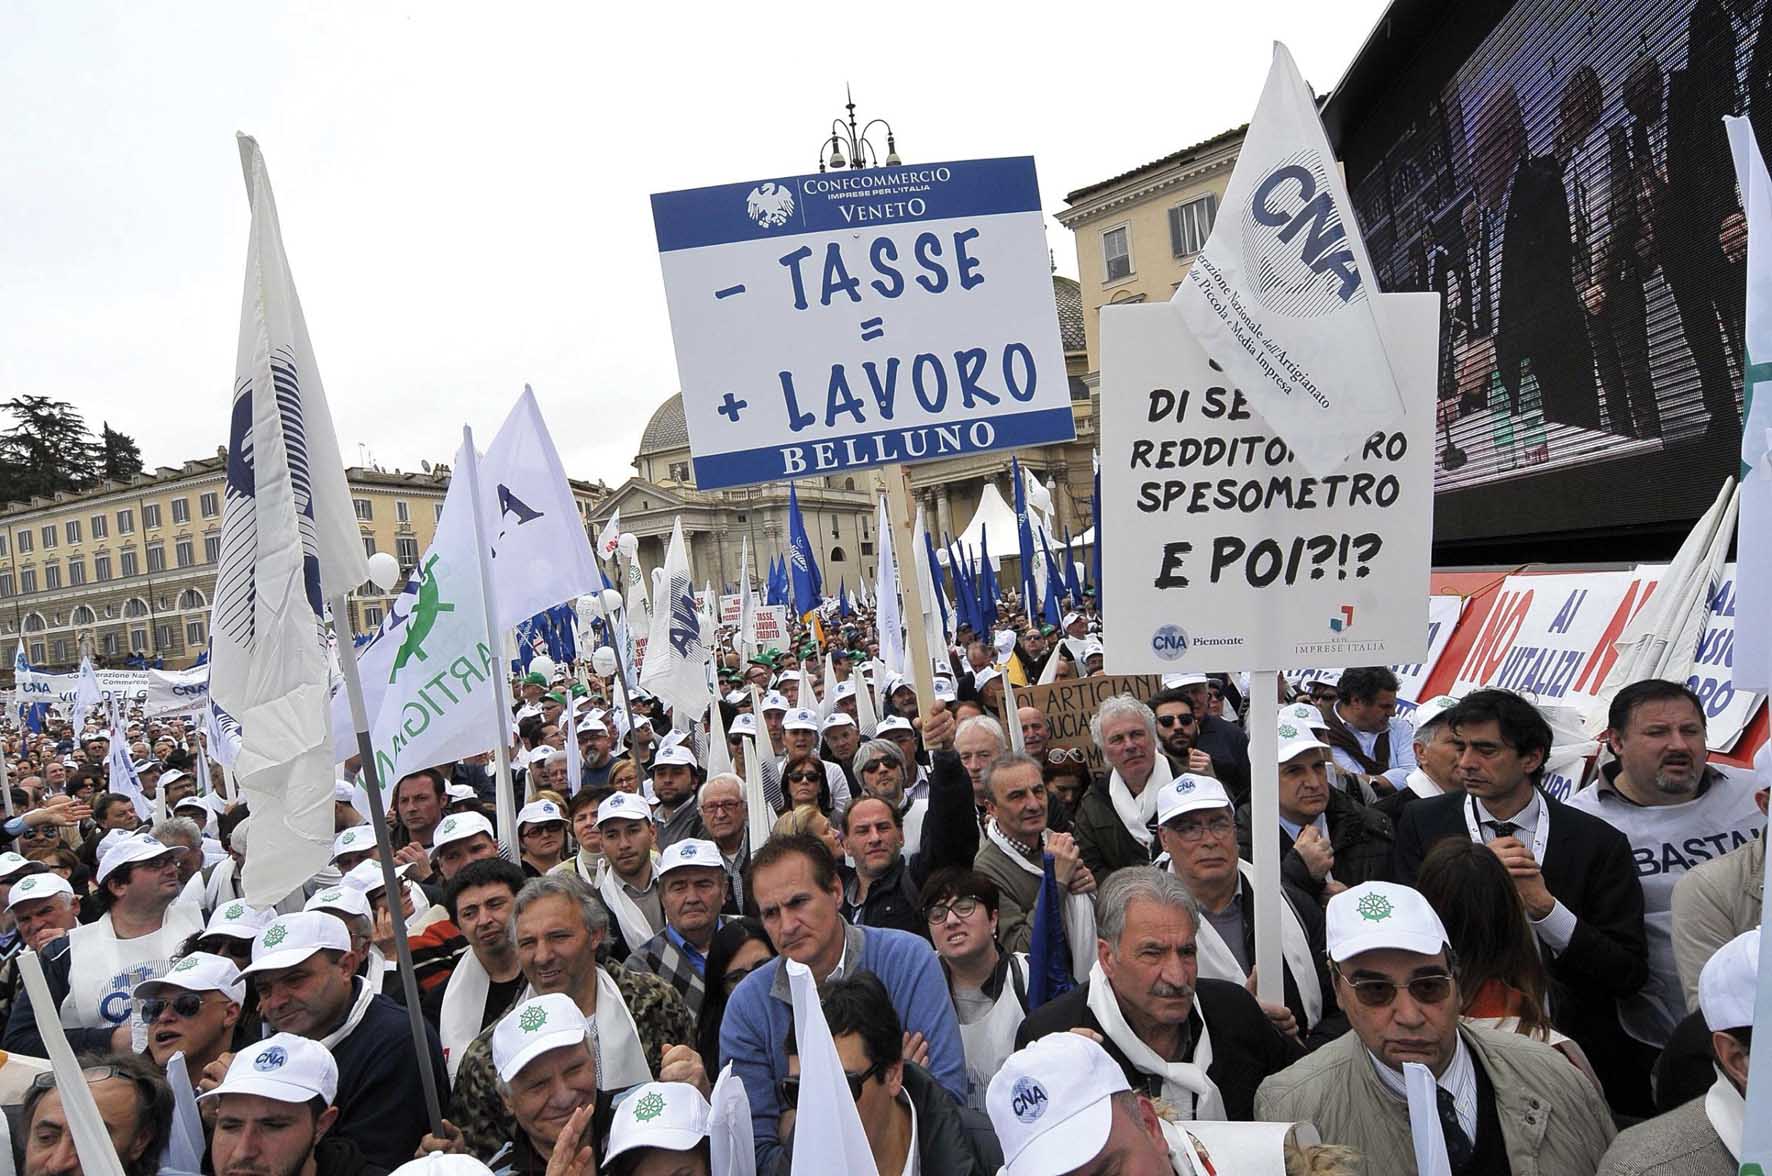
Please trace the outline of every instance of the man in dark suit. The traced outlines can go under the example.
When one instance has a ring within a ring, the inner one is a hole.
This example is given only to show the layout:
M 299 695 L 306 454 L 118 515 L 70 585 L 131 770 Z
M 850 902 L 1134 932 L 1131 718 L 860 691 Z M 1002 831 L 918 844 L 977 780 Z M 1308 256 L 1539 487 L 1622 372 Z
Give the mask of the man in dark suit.
M 1402 811 L 1395 835 L 1396 880 L 1412 886 L 1422 859 L 1434 843 L 1449 836 L 1482 840 L 1508 868 L 1558 990 L 1552 995 L 1555 1027 L 1577 1040 L 1602 1080 L 1609 1104 L 1620 1114 L 1651 1114 L 1648 1077 L 1655 1052 L 1625 1036 L 1617 1019 L 1616 1002 L 1637 992 L 1648 979 L 1643 897 L 1626 837 L 1611 826 L 1539 792 L 1536 785 L 1551 744 L 1551 728 L 1531 704 L 1509 691 L 1483 690 L 1469 695 L 1447 714 L 1458 751 L 1455 780 L 1465 792 L 1418 800 Z
M 1277 1030 L 1251 994 L 1239 983 L 1198 978 L 1195 942 L 1201 912 L 1182 880 L 1157 868 L 1134 866 L 1116 870 L 1099 892 L 1098 958 L 1086 983 L 1032 1012 L 1017 1031 L 1016 1048 L 1050 1034 L 1082 1028 L 1096 1033 L 1135 1091 L 1164 1099 L 1184 1119 L 1250 1121 L 1255 1091 L 1262 1081 L 1304 1055 L 1302 1045 Z

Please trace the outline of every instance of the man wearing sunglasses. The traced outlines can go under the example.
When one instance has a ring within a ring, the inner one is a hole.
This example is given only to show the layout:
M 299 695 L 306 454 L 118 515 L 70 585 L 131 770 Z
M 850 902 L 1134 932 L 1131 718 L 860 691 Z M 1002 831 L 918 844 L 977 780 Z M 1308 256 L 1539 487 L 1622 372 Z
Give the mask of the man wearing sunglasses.
M 1506 1172 L 1592 1173 L 1615 1133 L 1610 1114 L 1591 1083 L 1554 1048 L 1523 1035 L 1462 1025 L 1456 968 L 1443 925 L 1425 898 L 1407 886 L 1370 881 L 1336 895 L 1327 907 L 1327 943 L 1337 994 L 1354 1030 L 1262 1083 L 1255 1102 L 1258 1119 L 1307 1120 L 1317 1125 L 1324 1142 L 1348 1145 L 1361 1152 L 1366 1173 L 1416 1173 L 1411 1117 L 1437 1120 L 1453 1176 Z
M 163 1072 L 174 1053 L 182 1051 L 193 1087 L 209 1065 L 230 1051 L 245 994 L 245 982 L 232 959 L 199 951 L 184 955 L 165 977 L 138 984 L 134 991 L 140 1022 L 146 1027 L 148 1055 Z
M 1188 692 L 1178 689 L 1167 689 L 1152 697 L 1149 704 L 1155 714 L 1159 741 L 1175 775 L 1186 773 L 1198 776 L 1215 776 L 1211 757 L 1195 746 L 1198 733 L 1198 717 Z

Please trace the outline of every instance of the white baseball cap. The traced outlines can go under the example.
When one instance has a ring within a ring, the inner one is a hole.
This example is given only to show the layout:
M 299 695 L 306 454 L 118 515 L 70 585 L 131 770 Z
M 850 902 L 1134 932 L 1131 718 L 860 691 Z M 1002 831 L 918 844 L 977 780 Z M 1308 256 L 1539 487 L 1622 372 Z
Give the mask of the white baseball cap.
M 343 886 L 353 888 L 366 895 L 370 895 L 385 889 L 385 882 L 381 861 L 375 857 L 359 863 L 340 879 Z M 411 863 L 400 863 L 395 868 L 395 876 L 403 881 L 411 868 Z
M 1423 955 L 1439 955 L 1449 940 L 1440 917 L 1417 889 L 1389 882 L 1366 882 L 1336 894 L 1326 908 L 1326 944 L 1328 955 L 1337 964 L 1371 950 L 1392 949 Z
M 484 815 L 476 812 L 448 814 L 439 824 L 433 836 L 432 853 L 439 851 L 446 845 L 481 835 L 496 838 L 493 827 Z
M 1073 623 L 1085 619 L 1082 614 L 1076 611 L 1070 611 L 1065 613 L 1061 621 L 1061 628 L 1067 628 Z
M 336 862 L 339 857 L 349 854 L 368 852 L 373 852 L 376 846 L 376 839 L 373 829 L 366 824 L 347 827 L 334 837 L 331 860 Z
M 1157 801 L 1157 819 L 1159 824 L 1165 824 L 1172 819 L 1192 811 L 1217 808 L 1232 808 L 1232 801 L 1220 782 L 1208 776 L 1183 773 L 1161 788 Z
M 801 673 L 797 670 L 786 670 L 776 674 L 775 683 L 778 684 L 789 681 L 796 682 L 801 681 L 802 677 Z
M 1449 695 L 1440 695 L 1420 703 L 1408 717 L 1417 729 L 1455 707 L 1459 704 L 1460 700 Z
M 1329 724 L 1318 707 L 1308 702 L 1298 702 L 1280 707 L 1277 714 L 1277 724 L 1288 724 L 1314 731 L 1328 729 Z
M 893 673 L 888 675 L 885 681 L 884 697 L 889 698 L 900 689 L 910 689 L 914 692 L 915 687 L 911 679 L 897 673 Z
M 1083 656 L 1085 661 L 1096 656 L 1104 656 L 1105 652 L 1103 644 L 1098 641 L 1091 640 L 1085 644 Z
M 598 716 L 588 716 L 578 723 L 577 732 L 581 734 L 589 733 L 598 734 L 608 734 L 608 729 L 604 722 Z
M 778 692 L 772 690 L 764 696 L 762 709 L 766 712 L 771 711 L 786 711 L 790 709 L 790 705 L 785 697 Z
M 699 766 L 691 747 L 681 741 L 662 748 L 654 756 L 653 767 L 664 766 L 681 766 L 693 769 Z
M 724 863 L 717 846 L 710 840 L 691 838 L 674 843 L 661 853 L 655 869 L 660 876 L 676 868 L 693 867 L 724 869 Z
M 4 882 L 29 869 L 41 871 L 48 868 L 40 862 L 32 861 L 13 851 L 0 853 L 0 882 Z
M 650 821 L 652 816 L 648 802 L 636 794 L 617 791 L 598 804 L 597 821 L 598 826 L 609 820 Z
M 12 886 L 6 905 L 8 912 L 22 902 L 47 898 L 59 894 L 74 895 L 69 882 L 57 873 L 46 871 L 23 876 Z
M 1058 1176 L 1081 1167 L 1101 1153 L 1113 1126 L 1112 1095 L 1131 1089 L 1124 1074 L 1102 1046 L 1076 1033 L 1053 1033 L 1010 1055 L 992 1078 L 987 1089 L 986 1108 L 1003 1150 L 1006 1176 Z
M 1698 987 L 1699 1005 L 1706 1025 L 1713 1033 L 1753 1025 L 1760 945 L 1760 929 L 1753 928 L 1735 937 L 1716 951 L 1701 969 Z
M 745 712 L 735 716 L 727 731 L 728 737 L 743 736 L 755 738 L 757 734 L 757 720 L 755 715 Z
M 164 772 L 158 781 L 158 785 L 163 788 L 167 787 L 180 780 L 188 778 L 188 774 L 178 769 L 172 769 Z
M 494 1176 L 492 1169 L 470 1155 L 436 1151 L 406 1162 L 392 1171 L 388 1176 Z
M 1161 687 L 1166 690 L 1171 689 L 1184 688 L 1207 684 L 1209 680 L 1206 674 L 1195 672 L 1178 672 L 1164 675 L 1161 680 Z
M 237 939 L 252 940 L 277 917 L 275 910 L 254 908 L 243 901 L 233 901 L 219 907 L 210 918 L 202 934 L 204 938 L 219 935 Z
M 1278 743 L 1278 763 L 1285 764 L 1297 755 L 1314 748 L 1328 750 L 1328 745 L 1317 738 L 1313 730 L 1307 726 L 1300 726 L 1297 722 L 1282 718 L 1277 725 Z
M 478 800 L 477 793 L 471 785 L 463 784 L 449 784 L 444 787 L 447 803 L 473 802 Z
M 280 1102 L 305 1104 L 318 1097 L 330 1106 L 336 1097 L 338 1081 L 338 1067 L 330 1051 L 317 1041 L 287 1033 L 277 1033 L 236 1052 L 222 1084 L 200 1096 L 198 1101 L 234 1093 L 256 1095 Z
M 854 719 L 845 712 L 833 711 L 824 721 L 822 725 L 823 731 L 828 732 L 836 728 L 857 726 Z
M 802 730 L 815 732 L 819 730 L 818 718 L 815 712 L 807 708 L 798 708 L 788 712 L 782 724 L 784 730 Z
M 1002 674 L 996 668 L 987 666 L 974 674 L 974 689 L 981 694 L 987 685 L 1001 678 Z
M 335 780 L 334 797 L 335 803 L 344 803 L 349 804 L 353 802 L 356 794 L 354 782 L 340 778 Z
M 280 916 L 265 928 L 253 941 L 251 964 L 242 973 L 251 974 L 293 967 L 320 950 L 351 951 L 351 942 L 345 923 L 330 913 L 315 911 Z
M 165 986 L 193 992 L 214 991 L 221 992 L 237 1005 L 244 1000 L 246 984 L 236 964 L 226 957 L 202 951 L 193 951 L 185 955 L 163 976 L 142 981 L 135 986 L 132 995 L 138 999 L 152 994 Z
M 304 902 L 303 911 L 324 911 L 337 914 L 345 914 L 366 919 L 371 917 L 371 910 L 366 893 L 353 886 L 340 885 L 318 891 Z
M 552 993 L 533 997 L 522 1002 L 499 1020 L 493 1031 L 491 1044 L 495 1069 L 500 1079 L 508 1084 L 537 1056 L 551 1050 L 584 1042 L 590 1034 L 586 1017 L 565 993 Z
M 606 1163 L 627 1152 L 645 1147 L 680 1152 L 696 1148 L 708 1134 L 709 1105 L 695 1087 L 685 1083 L 648 1082 L 626 1092 L 616 1107 L 608 1141 Z
M 141 832 L 124 837 L 112 843 L 108 848 L 102 848 L 95 881 L 102 885 L 111 873 L 123 866 L 152 860 L 171 854 L 176 855 L 188 852 L 185 847 L 163 843 L 149 833 Z
M 525 804 L 517 814 L 516 825 L 520 832 L 525 825 L 537 825 L 551 823 L 566 823 L 566 815 L 553 800 L 542 799 Z
M 845 680 L 835 684 L 832 695 L 833 701 L 853 696 L 856 688 L 853 680 Z
M 911 722 L 902 716 L 894 715 L 881 719 L 876 728 L 876 737 L 884 737 L 890 733 L 899 731 L 914 732 L 915 728 Z

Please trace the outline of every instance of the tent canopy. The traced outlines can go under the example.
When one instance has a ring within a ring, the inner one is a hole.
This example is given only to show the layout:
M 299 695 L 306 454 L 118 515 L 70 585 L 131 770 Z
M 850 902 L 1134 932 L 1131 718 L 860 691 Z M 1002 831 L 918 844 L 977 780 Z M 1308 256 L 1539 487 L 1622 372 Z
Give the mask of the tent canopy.
M 968 525 L 955 541 L 957 549 L 968 558 L 977 559 L 981 554 L 985 537 L 989 537 L 991 553 L 999 568 L 1004 560 L 1019 558 L 1018 526 L 1013 508 L 1006 502 L 993 483 L 986 481 L 977 508 Z M 1043 525 L 1039 513 L 1030 507 L 1029 513 L 1037 556 L 1039 551 L 1041 536 L 1045 534 L 1049 545 L 1055 550 L 1063 546 L 1061 539 L 1054 538 Z M 940 549 L 937 556 L 945 567 L 948 561 L 947 550 Z

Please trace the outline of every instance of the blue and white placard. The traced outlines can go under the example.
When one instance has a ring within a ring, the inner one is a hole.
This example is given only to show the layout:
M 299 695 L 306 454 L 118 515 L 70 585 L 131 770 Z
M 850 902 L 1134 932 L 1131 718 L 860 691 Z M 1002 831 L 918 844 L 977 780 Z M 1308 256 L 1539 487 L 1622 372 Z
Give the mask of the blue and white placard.
M 775 178 L 653 195 L 652 202 L 697 486 L 703 490 L 1070 440 L 1074 431 L 1033 158 L 1021 157 L 901 166 Z

